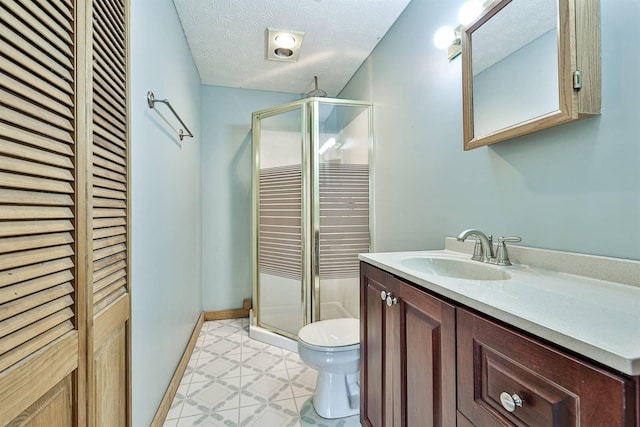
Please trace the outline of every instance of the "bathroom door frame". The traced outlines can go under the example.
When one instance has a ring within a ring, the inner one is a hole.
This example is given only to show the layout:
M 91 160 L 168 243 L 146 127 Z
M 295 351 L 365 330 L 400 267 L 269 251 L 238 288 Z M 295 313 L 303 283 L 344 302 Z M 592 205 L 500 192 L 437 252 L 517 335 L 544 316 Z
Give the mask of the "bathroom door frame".
M 320 257 L 320 191 L 312 191 L 319 188 L 320 157 L 319 152 L 320 124 L 319 117 L 321 104 L 340 106 L 368 108 L 368 157 L 369 179 L 369 247 L 372 252 L 375 246 L 374 231 L 375 227 L 374 204 L 374 145 L 373 106 L 371 102 L 333 98 L 313 97 L 254 112 L 252 116 L 252 225 L 253 313 L 257 325 L 272 332 L 297 340 L 297 335 L 260 322 L 259 283 L 259 224 L 260 160 L 261 120 L 299 109 L 301 110 L 301 136 L 302 208 L 301 213 L 302 229 L 301 244 L 302 248 L 301 315 L 304 325 L 321 320 Z

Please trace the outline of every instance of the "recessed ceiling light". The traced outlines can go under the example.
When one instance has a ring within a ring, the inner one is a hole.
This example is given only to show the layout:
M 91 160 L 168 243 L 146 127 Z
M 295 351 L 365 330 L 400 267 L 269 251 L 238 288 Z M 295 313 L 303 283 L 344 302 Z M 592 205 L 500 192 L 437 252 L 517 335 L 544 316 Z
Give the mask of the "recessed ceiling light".
M 295 46 L 296 42 L 296 40 L 291 34 L 287 33 L 282 33 L 277 35 L 274 39 L 277 45 L 282 48 L 286 48 L 289 49 Z
M 299 56 L 304 33 L 295 31 L 267 28 L 265 33 L 266 41 L 266 59 L 273 60 L 291 62 L 296 62 Z

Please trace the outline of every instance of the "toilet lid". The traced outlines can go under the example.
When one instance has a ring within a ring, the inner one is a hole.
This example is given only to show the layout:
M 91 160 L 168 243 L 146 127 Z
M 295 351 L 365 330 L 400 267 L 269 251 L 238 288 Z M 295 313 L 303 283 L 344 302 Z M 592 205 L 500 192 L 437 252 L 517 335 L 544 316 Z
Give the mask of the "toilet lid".
M 341 319 L 332 319 L 315 322 L 305 326 L 298 332 L 298 339 L 312 346 L 333 348 L 338 347 L 352 346 L 360 343 L 359 319 L 351 318 L 345 318 Z

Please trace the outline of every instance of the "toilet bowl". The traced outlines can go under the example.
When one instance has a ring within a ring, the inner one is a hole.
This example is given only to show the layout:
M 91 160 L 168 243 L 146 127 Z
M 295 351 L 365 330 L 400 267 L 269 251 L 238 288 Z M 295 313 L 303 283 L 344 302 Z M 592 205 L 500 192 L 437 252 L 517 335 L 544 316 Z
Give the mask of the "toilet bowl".
M 359 367 L 360 353 L 359 320 L 351 318 L 318 321 L 305 326 L 298 332 L 298 351 L 300 359 L 308 366 L 318 371 L 316 388 L 313 398 L 314 409 L 322 418 L 340 418 L 354 415 L 359 413 Z

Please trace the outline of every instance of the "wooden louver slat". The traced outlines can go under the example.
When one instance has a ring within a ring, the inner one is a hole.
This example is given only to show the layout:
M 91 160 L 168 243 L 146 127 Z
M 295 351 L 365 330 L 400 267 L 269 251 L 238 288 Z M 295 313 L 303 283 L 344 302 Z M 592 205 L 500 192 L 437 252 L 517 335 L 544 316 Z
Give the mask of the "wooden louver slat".
M 72 94 L 59 88 L 59 84 L 55 85 L 51 83 L 45 78 L 37 73 L 45 68 L 39 67 L 29 68 L 29 64 L 25 67 L 20 63 L 11 60 L 0 55 L 0 69 L 3 75 L 10 75 L 14 76 L 19 80 L 31 86 L 45 94 L 48 94 L 57 101 L 61 102 L 64 106 L 73 107 Z M 39 70 L 34 68 L 42 68 Z
M 38 26 L 36 28 L 43 26 L 47 27 L 51 31 L 61 37 L 69 37 L 73 32 L 73 24 L 71 19 L 63 19 L 59 21 L 56 21 L 49 10 L 40 8 L 35 2 L 19 2 L 25 10 L 28 11 L 28 15 L 38 22 Z
M 74 268 L 74 196 L 75 104 L 73 15 L 68 4 L 59 2 L 4 0 L 0 6 L 0 156 L 0 373 L 75 329 L 73 297 L 75 291 Z
M 104 178 L 112 181 L 116 181 L 120 183 L 126 183 L 126 175 L 121 173 L 113 172 L 95 165 L 94 164 L 93 170 L 94 176 Z
M 19 158 L 23 158 L 49 165 L 69 169 L 73 168 L 73 164 L 68 156 L 56 154 L 51 152 L 28 146 L 19 143 L 6 140 L 0 138 L 0 153 L 6 155 Z
M 100 58 L 94 60 L 94 70 L 103 76 L 105 80 L 104 81 L 117 92 L 121 91 L 125 89 L 124 82 L 120 80 L 123 76 L 116 73 L 117 70 L 113 69 L 114 65 L 110 64 L 106 56 L 99 56 L 99 47 L 94 44 L 95 50 L 96 55 L 94 57 Z
M 118 55 L 117 59 L 122 61 L 124 64 L 125 45 L 125 38 L 124 29 L 121 17 L 122 13 L 111 13 L 113 10 L 109 8 L 108 1 L 104 1 L 102 2 L 95 2 L 94 14 L 93 15 L 95 20 L 94 24 L 94 28 L 99 35 L 93 39 L 105 38 L 110 41 L 111 45 L 110 47 L 115 49 Z
M 95 165 L 109 170 L 126 176 L 126 167 L 120 165 L 98 156 L 93 156 L 93 164 Z
M 69 233 L 47 233 L 49 234 L 23 236 L 4 239 L 0 240 L 0 253 L 14 252 L 28 249 L 48 247 L 64 245 L 73 243 L 73 236 Z
M 104 309 L 119 299 L 123 296 L 127 294 L 127 290 L 123 285 L 99 301 L 94 299 L 94 313 L 98 314 Z
M 34 79 L 29 74 L 35 75 L 37 80 L 42 80 L 59 90 L 65 93 L 69 96 L 73 96 L 72 77 L 69 73 L 63 71 L 47 61 L 39 61 L 33 58 L 34 54 L 28 55 L 14 46 L 5 42 L 0 39 L 0 46 L 6 57 L 3 57 L 3 66 L 8 62 L 13 63 L 13 67 L 2 66 L 9 73 L 19 76 L 23 79 Z M 3 31 L 10 32 L 6 27 L 0 26 Z M 31 49 L 37 49 L 35 46 Z
M 109 227 L 123 226 L 126 225 L 126 218 L 106 218 L 104 219 L 94 219 L 93 222 L 94 230 Z
M 66 169 L 64 169 L 33 162 L 11 158 L 0 155 L 0 170 L 8 171 L 13 173 L 26 174 L 56 179 L 66 181 L 73 181 L 73 175 Z
M 111 23 L 112 34 L 117 35 L 124 37 L 125 30 L 125 26 L 123 20 L 117 18 L 122 16 L 124 12 L 123 8 L 119 7 L 113 2 L 102 2 L 95 5 L 95 9 L 99 15 L 104 16 L 107 22 Z M 123 43 L 124 46 L 124 40 Z
M 66 282 L 70 282 L 74 277 L 67 271 L 60 272 L 41 277 L 16 285 L 0 288 L 0 303 L 3 303 L 21 298 L 27 295 L 35 293 Z
M 3 226 L 0 230 L 0 237 L 24 235 L 44 233 L 56 233 L 56 232 L 73 230 L 73 226 L 71 222 L 67 220 L 37 220 L 33 221 L 13 221 L 3 224 Z
M 0 354 L 4 353 L 14 346 L 14 343 L 21 343 L 27 341 L 17 333 L 22 329 L 40 321 L 61 312 L 73 304 L 73 299 L 69 296 L 64 297 L 55 299 L 25 312 L 0 322 L 0 337 L 11 337 L 10 342 L 0 342 Z
M 11 92 L 3 92 L 2 95 L 5 105 L 12 108 L 19 113 L 28 115 L 36 118 L 41 121 L 45 121 L 50 124 L 62 129 L 64 131 L 69 132 L 73 131 L 73 127 L 66 116 L 60 117 L 59 113 L 55 112 L 51 112 L 47 109 L 40 106 L 34 103 L 24 103 L 24 98 L 13 95 Z
M 38 91 L 18 80 L 13 76 L 8 75 L 4 74 L 0 78 L 0 87 L 4 88 L 7 92 L 19 93 L 22 99 L 27 99 L 30 103 L 55 112 L 68 119 L 73 119 L 73 115 L 71 109 L 52 100 L 49 96 Z
M 48 19 L 57 23 L 58 27 L 54 25 L 51 26 L 52 30 L 59 34 L 63 37 L 67 34 L 71 34 L 73 30 L 73 26 L 71 25 L 72 15 L 67 7 L 66 11 L 61 2 L 57 2 L 57 7 L 49 0 L 35 0 Z
M 23 205 L 65 206 L 72 206 L 73 202 L 72 198 L 66 194 L 47 193 L 43 192 L 36 193 L 22 190 L 0 189 L 0 204 Z
M 100 66 L 102 73 L 110 78 L 111 84 L 120 89 L 120 90 L 124 90 L 125 86 L 125 69 L 124 60 L 117 58 L 117 54 L 116 49 L 108 38 L 102 37 L 97 33 L 93 44 L 96 55 L 100 57 L 100 62 L 95 63 L 96 66 Z
M 3 310 L 0 314 L 0 322 L 6 319 L 35 308 L 46 302 L 59 298 L 72 293 L 73 288 L 69 282 L 55 287 L 32 294 L 27 298 L 23 298 L 4 304 Z
M 108 84 L 108 80 L 105 80 L 101 72 L 101 70 L 97 69 L 93 76 L 94 102 L 98 102 L 100 99 L 105 104 L 109 104 L 110 108 L 123 109 L 127 107 L 124 101 L 118 97 L 118 93 Z
M 65 80 L 71 80 L 71 73 L 72 65 L 68 57 L 69 49 L 53 34 L 47 31 L 45 27 L 41 25 L 37 28 L 45 34 L 40 34 L 31 30 L 31 28 L 8 14 L 6 16 L 8 25 L 0 24 L 0 28 L 2 32 L 20 51 L 25 52 L 34 60 L 51 70 L 55 74 L 61 76 Z M 52 46 L 51 41 L 60 43 L 63 46 Z
M 0 356 L 0 372 L 40 349 L 53 342 L 58 338 L 73 330 L 74 326 L 70 320 L 65 321 L 52 328 L 16 347 L 12 350 L 5 353 Z
M 73 143 L 71 132 L 69 130 L 61 129 L 49 122 L 45 122 L 30 115 L 24 114 L 16 110 L 10 109 L 6 109 L 3 112 L 3 119 L 18 126 L 22 126 L 32 130 L 43 135 L 47 135 L 53 139 L 69 144 Z M 4 105 L 8 105 L 4 99 Z
M 93 174 L 92 191 L 94 203 L 92 214 L 93 220 L 93 308 L 94 318 L 102 310 L 128 292 L 128 272 L 126 258 L 128 236 L 126 227 L 128 214 L 127 197 L 127 171 L 128 129 L 126 99 L 126 90 L 128 83 L 126 76 L 126 53 L 124 9 L 120 8 L 113 0 L 93 0 L 93 62 L 94 66 L 93 81 L 94 92 L 92 121 L 93 129 L 92 151 Z
M 60 61 L 62 63 L 68 62 L 68 68 L 72 68 L 70 58 L 74 57 L 70 47 L 73 43 L 72 30 L 68 25 L 62 25 L 49 17 L 46 12 L 32 2 L 22 1 L 4 1 L 3 6 L 10 12 L 5 15 L 6 21 L 14 25 L 18 19 L 21 26 L 25 24 L 28 28 L 20 27 L 16 27 L 22 35 L 33 37 L 34 33 L 38 38 L 29 38 L 44 51 L 49 52 L 53 49 L 59 51 L 61 55 L 64 55 Z M 47 43 L 40 45 L 43 39 Z
M 123 271 L 126 267 L 126 261 L 121 260 L 110 263 L 106 267 L 96 270 L 93 275 L 93 279 L 94 283 L 117 271 Z
M 103 108 L 102 104 L 96 103 L 94 106 L 94 114 L 99 117 L 104 121 L 108 122 L 112 125 L 118 128 L 121 132 L 126 132 L 126 122 L 123 122 L 124 117 L 119 117 L 118 113 L 111 110 L 107 110 Z M 122 154 L 122 150 L 121 147 L 118 151 L 114 151 L 118 154 Z M 103 146 L 103 148 L 108 148 L 108 146 Z

